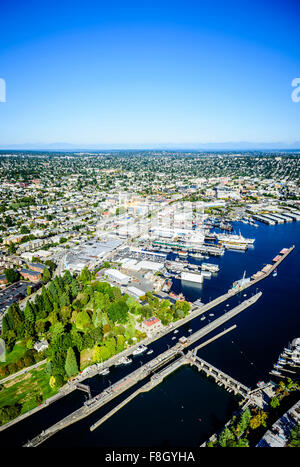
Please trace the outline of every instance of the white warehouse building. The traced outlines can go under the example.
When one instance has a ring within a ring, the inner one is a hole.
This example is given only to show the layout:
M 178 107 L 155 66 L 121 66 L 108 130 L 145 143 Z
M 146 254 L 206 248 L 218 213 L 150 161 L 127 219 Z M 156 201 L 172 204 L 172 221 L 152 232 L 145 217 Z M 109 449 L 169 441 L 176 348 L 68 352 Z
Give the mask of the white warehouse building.
M 105 272 L 105 276 L 109 279 L 120 284 L 128 284 L 130 278 L 129 276 L 122 273 L 118 270 L 114 269 L 107 269 Z

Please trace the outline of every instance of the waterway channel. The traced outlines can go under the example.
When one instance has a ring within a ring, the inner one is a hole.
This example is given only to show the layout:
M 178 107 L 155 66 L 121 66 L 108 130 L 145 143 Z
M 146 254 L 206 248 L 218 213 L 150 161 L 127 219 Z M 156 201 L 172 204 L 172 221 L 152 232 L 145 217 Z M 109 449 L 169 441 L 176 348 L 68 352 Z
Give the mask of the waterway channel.
M 174 279 L 173 290 L 177 293 L 182 291 L 187 300 L 193 301 L 200 297 L 205 303 L 227 291 L 235 280 L 241 278 L 245 270 L 247 278 L 271 261 L 283 247 L 297 246 L 279 267 L 277 277 L 269 277 L 205 314 L 206 320 L 196 318 L 180 328 L 178 334 L 171 333 L 150 345 L 153 350 L 152 356 L 144 354 L 134 357 L 130 365 L 113 368 L 108 376 L 97 376 L 86 381 L 94 395 L 174 344 L 179 337 L 188 334 L 191 328 L 194 332 L 247 298 L 258 289 L 264 292 L 259 301 L 228 322 L 227 327 L 237 323 L 237 328 L 199 351 L 199 356 L 249 386 L 254 387 L 259 380 L 270 380 L 269 372 L 282 349 L 290 340 L 300 336 L 299 299 L 300 281 L 299 269 L 300 255 L 300 223 L 291 223 L 272 226 L 260 224 L 258 228 L 238 223 L 234 225 L 236 232 L 240 230 L 245 237 L 257 238 L 253 247 L 244 252 L 226 251 L 223 257 L 202 260 L 219 264 L 221 270 L 198 287 L 183 286 L 179 280 Z M 184 446 L 198 446 L 227 421 L 238 404 L 235 397 L 201 375 L 194 368 L 182 367 L 151 391 L 140 395 L 92 433 L 88 428 L 131 392 L 125 393 L 117 399 L 85 419 L 63 430 L 40 445 L 46 447 L 73 446 L 151 446 L 169 447 Z M 82 405 L 86 397 L 84 393 L 76 391 L 70 395 L 6 430 L 0 434 L 1 443 L 12 446 L 19 446 Z M 223 329 L 223 327 L 206 336 L 205 340 Z M 200 264 L 200 260 L 190 260 Z

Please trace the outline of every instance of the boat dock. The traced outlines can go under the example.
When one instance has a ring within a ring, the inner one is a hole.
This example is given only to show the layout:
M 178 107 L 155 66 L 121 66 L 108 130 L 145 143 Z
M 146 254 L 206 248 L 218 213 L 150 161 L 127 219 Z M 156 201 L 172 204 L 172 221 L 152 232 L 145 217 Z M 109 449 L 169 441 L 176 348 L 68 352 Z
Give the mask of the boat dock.
M 265 215 L 259 214 L 261 215 L 254 215 L 252 216 L 254 219 L 266 224 L 271 225 L 275 225 L 276 223 L 275 221 L 269 218 Z

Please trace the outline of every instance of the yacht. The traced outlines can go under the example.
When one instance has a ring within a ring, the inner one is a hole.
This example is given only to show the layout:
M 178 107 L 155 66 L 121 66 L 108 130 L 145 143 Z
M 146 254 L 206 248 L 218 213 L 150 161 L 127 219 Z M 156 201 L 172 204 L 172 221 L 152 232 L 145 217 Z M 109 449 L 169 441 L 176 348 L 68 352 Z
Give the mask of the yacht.
M 147 355 L 149 355 L 153 353 L 153 349 L 150 349 L 147 353 Z
M 204 259 L 205 257 L 205 256 L 199 253 L 190 253 L 189 256 L 191 256 L 193 258 L 200 259 Z
M 220 268 L 219 267 L 217 264 L 211 263 L 202 263 L 201 265 L 201 269 L 204 270 L 206 270 L 212 272 L 218 272 Z
M 247 238 L 243 237 L 240 232 L 239 235 L 233 234 L 217 234 L 217 237 L 219 241 L 242 244 L 253 244 L 255 241 L 255 239 Z
M 147 350 L 147 347 L 143 345 L 141 346 L 140 346 L 135 350 L 134 350 L 132 355 L 138 355 L 142 353 Z
M 126 364 L 130 364 L 132 361 L 133 360 L 127 357 L 124 357 L 123 359 L 123 363 Z

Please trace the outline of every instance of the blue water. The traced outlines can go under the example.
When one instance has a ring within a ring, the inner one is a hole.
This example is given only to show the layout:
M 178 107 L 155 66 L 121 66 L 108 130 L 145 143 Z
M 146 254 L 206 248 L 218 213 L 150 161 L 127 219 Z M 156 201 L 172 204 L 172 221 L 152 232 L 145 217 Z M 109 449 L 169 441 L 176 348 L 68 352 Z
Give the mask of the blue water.
M 215 262 L 220 265 L 220 271 L 210 279 L 205 279 L 201 287 L 181 287 L 181 281 L 174 281 L 174 292 L 182 291 L 186 298 L 193 301 L 200 296 L 204 303 L 227 291 L 235 280 L 240 279 L 246 270 L 246 278 L 268 263 L 284 248 L 294 244 L 296 248 L 279 267 L 277 277 L 271 276 L 249 289 L 205 314 L 207 320 L 201 321 L 198 317 L 182 327 L 176 336 L 187 335 L 190 328 L 195 331 L 245 299 L 244 292 L 248 297 L 258 289 L 264 292 L 259 301 L 229 322 L 226 327 L 236 324 L 237 328 L 199 351 L 199 356 L 251 387 L 255 386 L 258 381 L 271 379 L 269 373 L 283 347 L 294 338 L 300 336 L 299 300 L 300 280 L 299 272 L 300 250 L 300 223 L 293 223 L 271 226 L 262 224 L 257 228 L 242 224 L 235 224 L 236 231 L 240 230 L 245 237 L 256 237 L 255 246 L 244 253 L 228 251 L 220 258 L 211 258 L 205 262 Z M 126 395 L 83 420 L 63 430 L 45 442 L 43 446 L 198 446 L 226 422 L 237 405 L 235 397 L 202 376 L 194 368 L 184 367 L 174 373 L 155 389 L 136 398 L 95 431 L 90 433 L 89 427 Z M 10 445 L 20 445 L 50 425 L 81 405 L 85 396 L 78 391 L 0 434 L 0 440 Z M 87 381 L 94 395 L 98 392 L 176 342 L 170 334 L 150 345 L 154 352 L 151 356 L 139 355 L 130 366 L 114 368 L 107 377 L 98 376 Z M 220 331 L 215 330 L 208 338 Z M 214 313 L 215 317 L 209 317 L 210 312 Z

